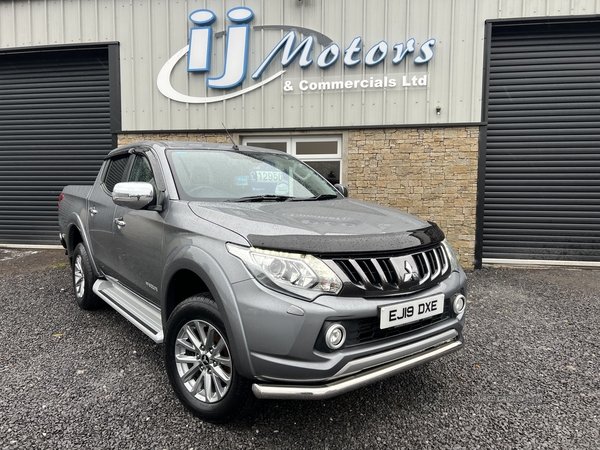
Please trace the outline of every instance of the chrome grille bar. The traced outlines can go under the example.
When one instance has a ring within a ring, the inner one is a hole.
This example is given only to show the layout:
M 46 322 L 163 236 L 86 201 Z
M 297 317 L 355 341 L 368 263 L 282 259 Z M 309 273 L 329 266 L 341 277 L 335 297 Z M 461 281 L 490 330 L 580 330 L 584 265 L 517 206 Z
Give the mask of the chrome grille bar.
M 348 261 L 351 265 L 356 273 L 359 277 L 359 283 L 363 285 L 364 287 L 368 289 L 372 289 L 374 288 L 372 284 L 370 282 L 368 277 L 356 260 L 349 260 Z
M 449 261 L 445 251 L 441 248 L 443 247 L 439 247 L 438 250 L 441 256 L 443 266 L 442 269 L 442 273 L 444 273 L 448 270 L 449 266 Z
M 437 278 L 440 275 L 441 271 L 441 264 L 438 256 L 434 249 L 433 251 L 427 252 L 432 258 L 433 262 L 433 264 L 435 267 L 435 272 L 431 275 L 431 279 L 433 280 Z
M 427 257 L 425 253 L 418 255 L 420 259 L 424 262 L 424 266 L 426 269 L 422 275 L 421 281 L 420 283 L 421 285 L 427 282 L 431 277 L 431 266 Z
M 381 289 L 386 290 L 397 289 L 398 285 L 392 284 L 392 280 L 388 280 L 388 278 L 385 273 L 382 267 L 385 263 L 385 260 L 370 259 L 371 260 L 380 278 L 381 282 Z

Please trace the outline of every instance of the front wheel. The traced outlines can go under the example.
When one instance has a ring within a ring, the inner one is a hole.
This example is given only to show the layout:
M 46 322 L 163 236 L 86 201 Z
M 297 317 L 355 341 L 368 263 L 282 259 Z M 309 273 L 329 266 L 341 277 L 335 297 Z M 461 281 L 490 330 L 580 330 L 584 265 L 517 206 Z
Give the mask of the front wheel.
M 192 412 L 203 419 L 215 423 L 222 423 L 230 420 L 244 408 L 250 396 L 250 382 L 237 373 L 224 326 L 216 302 L 207 296 L 197 295 L 189 298 L 175 308 L 168 321 L 165 339 L 165 358 L 166 370 L 173 389 L 184 405 Z

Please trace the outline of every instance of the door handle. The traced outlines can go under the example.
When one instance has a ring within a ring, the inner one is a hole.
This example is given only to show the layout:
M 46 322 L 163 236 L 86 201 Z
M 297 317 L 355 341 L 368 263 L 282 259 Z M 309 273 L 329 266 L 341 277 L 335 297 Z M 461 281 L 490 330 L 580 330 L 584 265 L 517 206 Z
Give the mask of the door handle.
M 122 218 L 116 218 L 115 217 L 114 222 L 117 226 L 119 230 L 120 229 L 126 225 L 126 221 L 125 223 L 122 219 L 124 218 L 120 217 Z
M 98 212 L 95 208 L 96 207 L 90 207 L 89 210 L 88 210 L 91 216 L 95 216 Z

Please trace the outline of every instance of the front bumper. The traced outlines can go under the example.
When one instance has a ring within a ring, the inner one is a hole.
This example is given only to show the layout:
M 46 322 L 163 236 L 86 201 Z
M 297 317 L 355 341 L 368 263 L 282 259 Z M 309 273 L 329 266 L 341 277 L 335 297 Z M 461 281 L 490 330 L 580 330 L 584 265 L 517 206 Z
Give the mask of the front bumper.
M 303 386 L 328 386 L 341 380 L 349 381 L 349 385 L 369 383 L 358 375 L 385 365 L 407 360 L 409 368 L 421 362 L 416 356 L 454 340 L 462 342 L 462 331 L 464 324 L 464 311 L 458 315 L 451 312 L 445 319 L 395 335 L 352 344 L 334 351 L 318 350 L 325 323 L 345 323 L 349 321 L 378 318 L 378 307 L 419 298 L 425 298 L 443 293 L 448 304 L 453 295 L 464 292 L 465 276 L 463 271 L 456 272 L 431 289 L 403 297 L 372 299 L 348 297 L 322 296 L 312 302 L 300 300 L 266 289 L 252 279 L 232 284 L 236 300 L 235 304 L 240 323 L 230 329 L 239 341 L 244 340 L 248 351 L 248 365 L 237 366 L 242 376 L 254 380 L 258 397 L 263 392 L 270 392 L 271 387 L 286 386 L 294 387 Z M 372 381 L 388 376 L 386 371 Z M 435 351 L 430 358 L 438 357 Z M 350 381 L 357 376 L 360 381 Z
M 317 400 L 331 398 L 376 382 L 452 353 L 462 348 L 463 341 L 456 331 L 451 330 L 427 340 L 415 343 L 415 347 L 425 347 L 427 348 L 400 359 L 328 383 L 320 385 L 297 385 L 253 384 L 252 389 L 256 397 L 262 399 L 304 399 Z M 383 354 L 363 359 L 373 358 L 389 359 L 390 355 Z M 368 363 L 368 361 L 356 360 L 352 362 L 357 365 Z M 410 351 L 410 348 L 405 347 L 402 349 Z M 442 341 L 441 345 L 435 342 Z

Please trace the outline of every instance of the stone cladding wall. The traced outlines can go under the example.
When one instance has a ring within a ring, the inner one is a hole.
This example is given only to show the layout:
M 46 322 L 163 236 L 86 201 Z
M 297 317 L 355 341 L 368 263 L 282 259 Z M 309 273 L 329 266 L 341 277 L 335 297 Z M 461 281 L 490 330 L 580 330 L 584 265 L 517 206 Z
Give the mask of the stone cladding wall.
M 402 210 L 438 224 L 457 253 L 463 268 L 473 268 L 474 262 L 478 162 L 478 127 L 441 127 L 437 128 L 408 128 L 357 130 L 349 132 L 348 155 L 348 184 L 351 197 L 374 202 Z
M 186 133 L 170 133 L 166 132 L 164 133 L 127 134 L 122 134 L 118 136 L 118 145 L 121 146 L 137 142 L 150 140 L 159 141 L 183 141 L 202 142 L 225 143 L 230 142 L 226 134 L 224 133 L 196 133 L 192 132 Z

